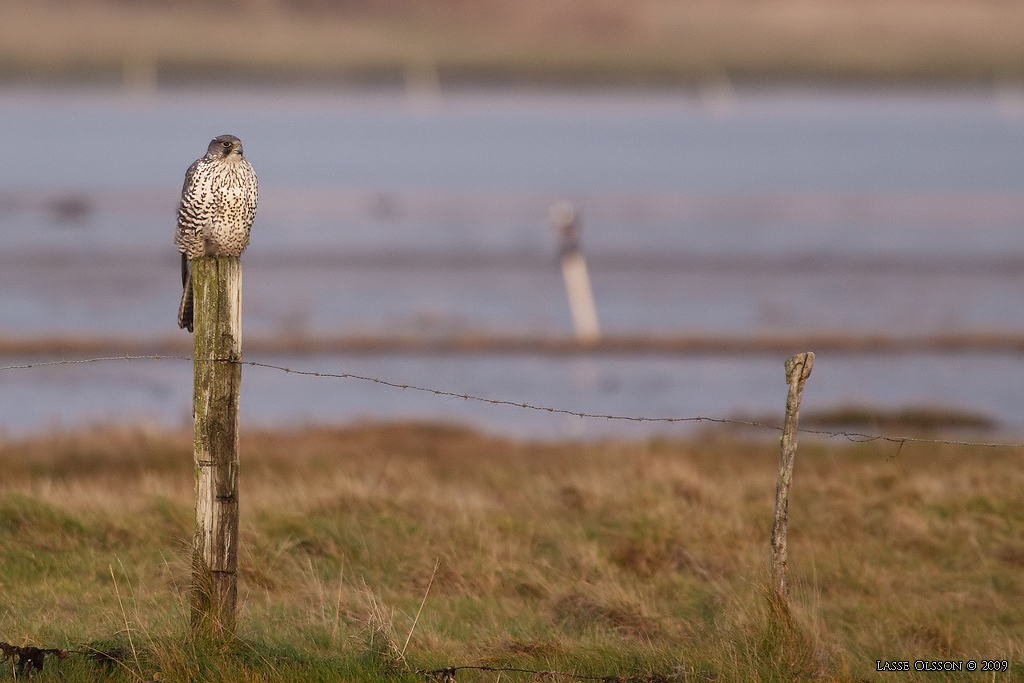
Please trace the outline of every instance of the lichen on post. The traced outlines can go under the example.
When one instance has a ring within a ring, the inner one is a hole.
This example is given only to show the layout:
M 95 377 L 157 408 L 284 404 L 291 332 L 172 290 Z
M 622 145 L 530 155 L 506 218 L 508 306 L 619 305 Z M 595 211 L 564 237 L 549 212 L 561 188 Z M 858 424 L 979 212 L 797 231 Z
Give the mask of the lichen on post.
M 192 632 L 218 639 L 230 638 L 234 633 L 237 583 L 239 432 L 239 404 L 241 373 L 241 265 L 239 257 L 204 257 L 191 260 L 194 297 L 194 386 L 195 524 L 191 605 Z

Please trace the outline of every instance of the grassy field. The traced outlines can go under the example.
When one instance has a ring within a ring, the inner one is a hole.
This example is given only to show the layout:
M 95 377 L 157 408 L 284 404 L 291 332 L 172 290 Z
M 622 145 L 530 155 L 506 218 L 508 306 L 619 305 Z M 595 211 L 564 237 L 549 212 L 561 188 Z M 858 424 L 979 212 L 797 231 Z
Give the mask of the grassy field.
M 650 681 L 849 681 L 1024 680 L 1024 451 L 906 444 L 803 443 L 798 455 L 790 522 L 791 611 L 783 610 L 764 587 L 778 445 L 712 432 L 683 441 L 532 443 L 501 440 L 458 427 L 394 424 L 243 435 L 239 629 L 236 641 L 220 646 L 193 642 L 187 635 L 192 483 L 190 434 L 111 429 L 0 442 L 0 642 L 81 651 L 47 663 L 39 681 L 250 681 L 425 680 L 414 671 L 461 666 L 508 667 Z M 1005 674 L 878 673 L 875 660 L 976 660 L 1009 659 Z M 465 669 L 454 672 L 457 681 L 534 680 L 534 675 Z M 119 661 L 99 663 L 87 655 L 92 651 L 114 652 Z
M 508 82 L 512 81 L 719 82 L 725 77 L 759 79 L 1024 79 L 1024 3 L 1005 0 L 552 0 L 402 0 L 332 2 L 267 0 L 133 2 L 96 0 L 6 0 L 0 3 L 0 77 L 57 79 L 104 78 L 135 84 L 229 76 L 286 81 L 316 79 Z

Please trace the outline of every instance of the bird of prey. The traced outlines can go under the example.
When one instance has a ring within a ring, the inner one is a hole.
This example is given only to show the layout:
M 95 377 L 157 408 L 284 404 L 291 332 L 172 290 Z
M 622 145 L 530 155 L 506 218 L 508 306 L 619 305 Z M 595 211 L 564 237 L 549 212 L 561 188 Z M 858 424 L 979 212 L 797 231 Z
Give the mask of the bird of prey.
M 206 256 L 240 256 L 248 244 L 250 231 L 256 213 L 258 201 L 257 178 L 254 169 L 244 156 L 241 140 L 233 135 L 221 135 L 211 140 L 206 154 L 191 165 L 186 173 L 179 206 L 174 242 L 181 253 L 181 265 L 183 292 L 178 314 L 178 326 L 193 332 L 193 293 L 190 259 Z

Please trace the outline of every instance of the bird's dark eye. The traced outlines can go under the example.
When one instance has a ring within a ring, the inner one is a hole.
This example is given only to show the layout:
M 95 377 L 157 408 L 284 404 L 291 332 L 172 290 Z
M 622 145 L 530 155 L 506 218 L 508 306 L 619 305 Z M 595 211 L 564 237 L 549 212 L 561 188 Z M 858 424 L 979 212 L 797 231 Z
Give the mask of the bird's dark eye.
M 231 143 L 229 141 L 225 141 L 221 144 L 226 148 L 227 148 L 231 147 Z

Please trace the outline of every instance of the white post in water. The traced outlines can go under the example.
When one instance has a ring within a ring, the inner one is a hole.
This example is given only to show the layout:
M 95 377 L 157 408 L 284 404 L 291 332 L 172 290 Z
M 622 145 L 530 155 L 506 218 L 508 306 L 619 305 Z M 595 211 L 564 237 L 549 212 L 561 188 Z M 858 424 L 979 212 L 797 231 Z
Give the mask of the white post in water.
M 814 352 L 804 352 L 789 358 L 785 364 L 788 391 L 783 431 L 781 441 L 775 505 L 771 538 L 771 570 L 774 587 L 780 598 L 784 600 L 788 599 L 787 568 L 788 556 L 787 539 L 789 497 L 797 448 L 797 435 L 799 411 L 804 385 L 811 372 L 814 360 Z
M 595 302 L 586 262 L 580 248 L 580 237 L 579 216 L 573 205 L 567 201 L 560 201 L 551 208 L 550 217 L 558 236 L 560 244 L 559 250 L 561 266 L 565 283 L 571 315 L 577 340 L 585 344 L 592 344 L 599 340 L 600 332 Z
M 200 257 L 191 261 L 194 298 L 194 391 L 195 523 L 192 576 L 191 620 L 192 632 L 223 640 L 234 634 L 237 593 L 237 553 L 239 518 L 238 494 L 239 446 L 239 403 L 241 372 L 241 265 L 239 257 Z

